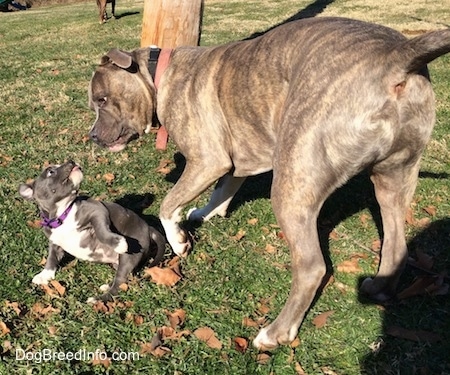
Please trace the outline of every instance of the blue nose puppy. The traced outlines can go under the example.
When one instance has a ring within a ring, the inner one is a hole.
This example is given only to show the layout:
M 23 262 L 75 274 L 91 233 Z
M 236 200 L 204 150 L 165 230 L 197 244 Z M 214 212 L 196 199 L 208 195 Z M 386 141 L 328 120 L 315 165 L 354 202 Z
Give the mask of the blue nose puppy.
M 35 201 L 39 208 L 42 219 L 41 224 L 49 241 L 49 252 L 44 270 L 33 277 L 32 282 L 36 284 L 47 284 L 55 275 L 57 268 L 66 252 L 79 259 L 94 262 L 110 264 L 117 270 L 114 279 L 109 285 L 103 285 L 100 289 L 105 293 L 99 296 L 89 298 L 88 302 L 94 303 L 98 300 L 108 301 L 118 294 L 120 285 L 127 281 L 128 275 L 146 264 L 153 256 L 152 266 L 158 264 L 164 256 L 166 242 L 164 236 L 132 211 L 114 203 L 97 201 L 91 198 L 78 195 L 78 191 L 84 176 L 79 165 L 71 160 L 61 165 L 52 165 L 46 168 L 32 183 L 19 185 L 19 194 L 25 199 Z

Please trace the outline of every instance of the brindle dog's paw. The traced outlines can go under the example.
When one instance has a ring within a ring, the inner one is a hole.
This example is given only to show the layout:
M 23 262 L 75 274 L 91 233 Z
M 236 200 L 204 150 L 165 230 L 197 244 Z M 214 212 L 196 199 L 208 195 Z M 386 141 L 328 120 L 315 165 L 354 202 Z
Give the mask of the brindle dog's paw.
M 375 282 L 378 280 L 367 277 L 362 283 L 360 287 L 360 292 L 367 296 L 369 298 L 380 303 L 388 301 L 392 298 L 391 294 L 386 292 L 382 288 L 382 284 Z

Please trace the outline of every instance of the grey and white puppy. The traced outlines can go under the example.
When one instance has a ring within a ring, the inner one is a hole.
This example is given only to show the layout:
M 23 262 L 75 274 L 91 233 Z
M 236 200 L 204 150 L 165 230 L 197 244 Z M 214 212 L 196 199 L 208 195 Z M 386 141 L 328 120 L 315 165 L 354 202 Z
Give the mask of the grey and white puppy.
M 405 212 L 412 199 L 417 181 L 421 156 L 432 132 L 435 119 L 435 100 L 426 64 L 450 50 L 450 29 L 437 30 L 409 40 L 399 32 L 383 26 L 349 19 L 319 17 L 290 22 L 275 28 L 257 38 L 211 47 L 181 47 L 174 50 L 156 89 L 152 71 L 152 48 L 143 48 L 128 52 L 113 49 L 103 57 L 90 82 L 89 103 L 98 116 L 89 134 L 95 142 L 114 151 L 120 151 L 131 140 L 143 134 L 156 116 L 186 159 L 186 165 L 182 175 L 160 205 L 160 217 L 169 243 L 177 255 L 187 254 L 192 244 L 180 225 L 182 209 L 218 180 L 209 204 L 190 213 L 189 220 L 207 220 L 216 215 L 224 215 L 231 200 L 246 177 L 274 169 L 271 197 L 274 212 L 290 248 L 292 264 L 292 283 L 289 298 L 275 321 L 262 329 L 254 341 L 256 347 L 269 349 L 293 341 L 326 272 L 326 266 L 320 246 L 316 220 L 324 202 L 334 190 L 362 171 L 367 170 L 373 182 L 383 221 L 383 241 L 381 261 L 377 275 L 362 283 L 362 291 L 375 299 L 383 300 L 393 296 L 407 258 L 407 250 L 404 230 Z
M 94 262 L 110 264 L 116 269 L 115 279 L 108 285 L 103 285 L 100 289 L 105 293 L 97 297 L 89 298 L 88 302 L 94 302 L 98 300 L 108 301 L 118 294 L 120 285 L 127 281 L 128 275 L 146 264 L 150 258 L 154 258 L 150 266 L 158 264 L 164 256 L 166 242 L 164 236 L 148 224 L 134 212 L 115 203 L 97 201 L 91 198 L 79 196 L 78 191 L 83 178 L 83 174 L 80 167 L 73 160 L 61 165 L 52 165 L 46 168 L 32 183 L 19 185 L 19 192 L 22 197 L 37 202 L 42 218 L 41 224 L 49 241 L 49 252 L 44 270 L 35 276 L 31 281 L 36 284 L 46 284 L 53 278 L 65 252 L 79 259 Z

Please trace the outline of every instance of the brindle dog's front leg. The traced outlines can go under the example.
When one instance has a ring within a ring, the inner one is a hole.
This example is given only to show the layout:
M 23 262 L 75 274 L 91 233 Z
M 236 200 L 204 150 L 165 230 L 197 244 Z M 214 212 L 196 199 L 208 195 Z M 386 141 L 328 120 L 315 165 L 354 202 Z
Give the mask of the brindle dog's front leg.
M 182 175 L 178 181 L 162 202 L 160 210 L 160 219 L 165 231 L 167 239 L 173 250 L 177 255 L 186 256 L 191 248 L 191 245 L 185 232 L 180 228 L 179 223 L 181 220 L 181 211 L 183 207 L 198 196 L 218 179 L 231 169 L 231 162 L 229 160 L 206 160 L 196 159 L 198 160 L 187 161 L 185 169 Z

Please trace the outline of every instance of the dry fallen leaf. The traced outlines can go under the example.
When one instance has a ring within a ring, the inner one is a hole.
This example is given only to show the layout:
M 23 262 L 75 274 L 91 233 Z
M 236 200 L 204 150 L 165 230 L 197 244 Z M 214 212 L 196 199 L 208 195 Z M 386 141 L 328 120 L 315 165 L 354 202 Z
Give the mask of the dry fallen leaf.
M 330 310 L 330 311 L 325 312 L 318 315 L 314 318 L 312 322 L 316 328 L 321 328 L 326 325 L 329 316 L 331 316 L 335 312 L 334 310 Z
M 173 312 L 170 312 L 166 310 L 166 314 L 168 317 L 170 324 L 173 329 L 176 329 L 177 326 L 181 326 L 184 324 L 186 317 L 186 312 L 182 309 L 178 309 Z
M 173 161 L 168 159 L 162 159 L 159 164 L 157 168 L 156 167 L 156 172 L 166 175 L 170 173 L 171 171 L 170 165 L 174 162 Z
M 96 356 L 96 357 L 92 359 L 90 363 L 94 366 L 97 365 L 101 365 L 106 368 L 106 369 L 110 367 L 111 363 L 111 358 L 101 358 L 100 356 Z
M 436 276 L 425 276 L 417 277 L 411 285 L 396 295 L 398 299 L 405 299 L 413 296 L 422 295 L 444 295 L 448 293 L 449 288 L 448 284 L 444 283 L 444 278 L 441 274 Z
M 301 363 L 296 362 L 295 365 L 295 371 L 296 375 L 307 375 L 306 372 L 305 372 L 300 364 Z
M 244 338 L 240 337 L 236 337 L 233 341 L 234 341 L 235 350 L 241 353 L 245 353 L 248 347 L 248 340 Z
M 173 286 L 180 281 L 181 277 L 180 275 L 176 273 L 173 269 L 169 268 L 152 267 L 144 269 L 144 276 L 146 277 L 150 276 L 152 281 L 159 285 Z
M 259 327 L 259 324 L 255 321 L 248 317 L 244 317 L 242 322 L 243 326 L 250 327 Z
M 103 176 L 103 181 L 104 179 L 107 183 L 111 183 L 115 178 L 115 175 L 112 173 L 105 173 Z
M 250 219 L 246 222 L 250 225 L 254 225 L 258 223 L 258 218 L 252 218 Z
M 7 327 L 6 323 L 5 323 L 2 321 L 0 321 L 0 336 L 3 336 L 9 334 L 11 332 L 9 328 Z
M 270 360 L 271 358 L 270 354 L 266 353 L 261 353 L 257 355 L 256 359 L 257 363 L 263 365 L 267 364 Z
M 51 285 L 61 297 L 62 296 L 65 294 L 66 288 L 62 285 L 56 280 L 51 280 L 50 283 Z
M 237 241 L 240 241 L 246 234 L 245 230 L 239 229 L 237 233 L 233 236 L 231 236 L 231 238 Z
M 431 343 L 437 342 L 442 340 L 442 337 L 438 334 L 432 332 L 420 330 L 412 330 L 401 327 L 395 326 L 391 326 L 386 328 L 386 332 L 385 333 L 391 336 L 408 340 L 412 341 L 421 342 L 425 341 Z
M 424 211 L 429 215 L 433 217 L 434 216 L 436 216 L 437 212 L 437 210 L 435 206 L 431 205 L 428 206 L 423 208 Z
M 416 219 L 415 221 L 414 214 L 414 213 L 411 207 L 408 207 L 406 214 L 406 215 L 405 219 L 407 224 L 411 225 L 415 225 Z
M 31 311 L 35 314 L 39 316 L 44 316 L 42 317 L 55 313 L 59 313 L 60 311 L 60 309 L 55 308 L 51 305 L 49 304 L 46 306 L 45 307 L 42 303 L 38 302 L 39 303 L 36 303 L 32 306 Z
M 197 328 L 193 333 L 200 341 L 205 342 L 208 347 L 215 349 L 220 349 L 222 348 L 222 344 L 218 338 L 216 337 L 215 333 L 211 328 L 207 327 Z
M 267 244 L 265 248 L 265 252 L 266 252 L 270 254 L 274 254 L 276 251 L 276 247 L 270 244 Z
M 337 269 L 339 272 L 348 273 L 359 273 L 363 271 L 359 265 L 359 257 L 355 257 L 350 260 L 348 260 L 341 262 L 338 266 L 337 264 Z
M 22 310 L 19 306 L 18 302 L 11 302 L 7 300 L 5 301 L 6 307 L 12 308 L 18 316 L 21 315 L 22 311 Z

